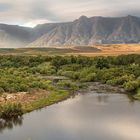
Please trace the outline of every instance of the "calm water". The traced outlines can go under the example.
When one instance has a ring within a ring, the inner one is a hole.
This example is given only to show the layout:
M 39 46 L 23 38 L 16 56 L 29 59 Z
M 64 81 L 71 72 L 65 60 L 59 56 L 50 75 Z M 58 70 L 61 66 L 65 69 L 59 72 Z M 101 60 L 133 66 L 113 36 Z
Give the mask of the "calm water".
M 132 102 L 126 95 L 114 94 L 112 95 L 102 94 L 88 93 L 90 94 L 76 96 L 74 99 L 69 99 L 63 102 L 51 106 L 43 109 L 39 111 L 35 111 L 29 114 L 24 115 L 23 118 L 19 118 L 18 120 L 13 120 L 13 122 L 0 122 L 0 140 L 140 140 L 140 102 L 136 101 Z

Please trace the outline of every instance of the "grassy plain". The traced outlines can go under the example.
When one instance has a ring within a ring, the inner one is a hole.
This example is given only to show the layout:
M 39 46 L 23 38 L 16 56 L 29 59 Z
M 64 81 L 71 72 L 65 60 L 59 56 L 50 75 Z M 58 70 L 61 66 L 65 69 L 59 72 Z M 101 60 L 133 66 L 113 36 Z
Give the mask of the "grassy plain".
M 97 45 L 87 46 L 66 46 L 62 47 L 58 46 L 57 47 L 41 48 L 6 48 L 1 48 L 0 51 L 0 55 L 35 55 L 70 55 L 76 55 L 91 56 L 89 57 L 96 56 L 114 56 L 124 54 L 139 54 L 140 52 L 140 44 L 95 44 Z

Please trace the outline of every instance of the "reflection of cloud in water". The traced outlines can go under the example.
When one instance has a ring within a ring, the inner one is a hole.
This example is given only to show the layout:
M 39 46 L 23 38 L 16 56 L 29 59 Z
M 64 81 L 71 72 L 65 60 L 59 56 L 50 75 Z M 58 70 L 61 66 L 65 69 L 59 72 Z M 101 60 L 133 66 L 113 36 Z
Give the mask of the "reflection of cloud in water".
M 88 139 L 92 139 L 94 135 L 94 137 L 103 139 L 100 133 L 102 133 L 103 137 L 110 138 L 110 139 L 114 138 L 114 132 L 116 136 L 118 132 L 123 132 L 121 126 L 126 126 L 127 122 L 125 124 L 123 120 L 120 124 L 117 123 L 121 120 L 122 120 L 128 116 L 132 117 L 133 113 L 133 108 L 131 108 L 131 109 L 127 107 L 130 103 L 122 102 L 124 98 L 125 102 L 126 101 L 125 96 L 121 97 L 121 101 L 119 105 L 118 102 L 113 103 L 115 104 L 110 105 L 111 102 L 112 104 L 112 97 L 108 96 L 102 94 L 102 95 L 97 96 L 93 100 L 93 96 L 86 96 L 78 97 L 77 99 L 71 100 L 68 101 L 66 105 L 65 103 L 60 104 L 58 111 L 56 108 L 54 115 L 52 115 L 52 119 L 55 120 L 55 129 L 59 129 L 59 133 L 60 131 L 64 133 L 66 133 L 67 132 L 77 136 L 85 136 L 90 138 Z M 120 129 L 118 126 L 117 128 L 111 131 L 111 125 L 114 125 L 114 128 L 116 124 L 120 125 Z M 120 135 L 119 135 L 115 137 L 120 139 L 124 136 Z M 133 119 L 128 121 L 128 122 L 133 121 L 133 123 L 136 123 L 133 120 L 137 118 L 133 118 Z M 129 131 L 128 132 L 126 128 L 125 130 L 124 130 L 126 134 L 130 132 Z M 98 97 L 100 96 L 102 99 L 99 101 Z M 133 131 L 134 126 L 131 130 L 132 133 Z M 108 104 L 108 106 L 104 106 L 104 105 Z M 56 126 L 61 126 L 60 128 Z M 126 114 L 125 115 L 125 110 L 126 110 Z M 140 137 L 139 133 L 136 137 L 139 135 Z M 52 122 L 51 125 L 53 124 Z
M 140 121 L 139 117 L 140 113 L 139 109 L 140 107 L 140 103 L 136 102 L 132 107 L 129 101 L 125 95 L 109 95 L 101 94 L 103 95 L 95 94 L 86 94 L 84 95 L 79 95 L 75 97 L 77 98 L 67 100 L 58 104 L 56 104 L 41 110 L 42 111 L 35 111 L 24 116 L 24 122 L 22 127 L 14 127 L 13 132 L 9 134 L 10 131 L 5 131 L 5 135 L 0 136 L 0 140 L 9 140 L 11 135 L 14 138 L 10 140 L 26 140 L 29 138 L 32 140 L 90 140 L 140 140 L 140 134 L 138 133 L 140 129 Z
M 112 133 L 115 133 L 115 135 L 119 136 L 123 139 L 128 140 L 140 140 L 140 125 L 139 123 L 135 123 L 128 121 L 118 121 L 120 122 L 115 122 L 107 125 L 106 129 Z
M 131 140 L 140 140 L 134 138 L 140 138 L 140 134 L 139 132 L 140 128 L 139 124 L 136 124 L 138 123 L 133 121 L 133 120 L 137 120 L 137 118 L 133 118 L 133 114 L 135 111 L 129 105 L 128 99 L 125 99 L 125 97 L 123 94 L 120 98 L 120 95 L 113 95 L 116 96 L 112 98 L 112 96 L 103 94 L 102 95 L 94 96 L 95 97 L 93 100 L 93 96 L 83 96 L 75 100 L 74 102 L 69 100 L 70 105 L 69 106 L 65 106 L 65 104 L 62 104 L 62 110 L 55 110 L 57 115 L 57 116 L 53 115 L 52 118 L 55 122 L 56 128 L 58 127 L 56 126 L 61 126 L 61 132 L 67 133 L 68 132 L 72 132 L 74 136 L 75 135 L 79 135 L 88 137 L 90 139 L 95 138 L 99 138 L 103 139 L 103 137 L 105 137 L 109 140 L 115 139 L 116 140 L 120 139 Z M 124 119 L 127 119 L 127 117 L 130 117 L 131 119 L 125 122 Z M 115 97 L 118 101 L 113 102 L 113 101 Z M 108 104 L 108 106 L 104 106 L 104 105 Z M 133 124 L 131 129 L 131 123 Z M 125 109 L 129 108 L 129 110 Z M 78 103 L 76 102 L 79 101 Z M 135 131 L 134 133 L 132 132 Z

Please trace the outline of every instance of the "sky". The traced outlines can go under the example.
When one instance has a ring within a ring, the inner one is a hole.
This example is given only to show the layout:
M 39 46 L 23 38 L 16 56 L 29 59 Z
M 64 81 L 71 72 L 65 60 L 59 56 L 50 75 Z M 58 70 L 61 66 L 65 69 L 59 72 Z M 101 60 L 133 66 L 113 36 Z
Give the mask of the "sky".
M 13 24 L 24 26 L 34 27 L 35 25 L 40 24 L 47 23 L 62 22 L 71 21 L 76 19 L 83 15 L 90 17 L 95 16 L 109 16 L 111 17 L 132 15 L 136 16 L 140 16 L 140 0 L 0 0 L 0 23 Z

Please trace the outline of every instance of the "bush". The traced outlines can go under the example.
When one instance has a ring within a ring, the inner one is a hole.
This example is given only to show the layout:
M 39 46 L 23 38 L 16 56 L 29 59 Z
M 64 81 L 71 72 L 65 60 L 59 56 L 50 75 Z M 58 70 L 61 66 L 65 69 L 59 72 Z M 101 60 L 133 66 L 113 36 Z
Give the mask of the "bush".
M 87 75 L 85 75 L 85 77 L 80 79 L 81 82 L 94 82 L 96 78 L 96 73 L 91 73 Z
M 76 85 L 77 84 L 71 81 L 59 81 L 57 84 L 58 87 L 65 88 L 67 89 L 74 90 L 74 91 L 78 89 L 78 86 Z
M 114 86 L 117 85 L 118 81 L 115 79 L 111 79 L 113 80 L 108 80 L 106 83 L 106 84 Z
M 51 75 L 56 73 L 55 67 L 53 66 L 49 63 L 43 63 L 41 64 L 36 67 L 32 68 L 32 70 L 34 73 L 38 73 L 47 75 Z
M 96 68 L 102 69 L 105 68 L 109 68 L 109 66 L 108 59 L 104 57 L 97 57 L 96 60 Z
M 137 89 L 139 85 L 137 81 L 128 81 L 129 82 L 125 82 L 123 85 L 124 89 L 127 91 L 133 91 Z
M 20 116 L 23 114 L 22 105 L 19 103 L 12 103 L 8 102 L 10 103 L 6 103 L 0 106 L 0 117 L 6 119 L 6 118 L 10 118 Z
M 68 77 L 73 79 L 74 77 L 75 72 L 73 71 L 61 71 L 61 75 L 59 71 L 59 73 L 60 75 Z
M 137 96 L 139 96 L 140 98 L 140 88 L 138 88 L 137 91 Z
M 129 75 L 125 75 L 121 77 L 116 77 L 113 79 L 107 81 L 106 83 L 112 85 L 122 85 L 126 82 L 135 80 L 134 79 L 134 75 L 131 75 L 127 76 Z

